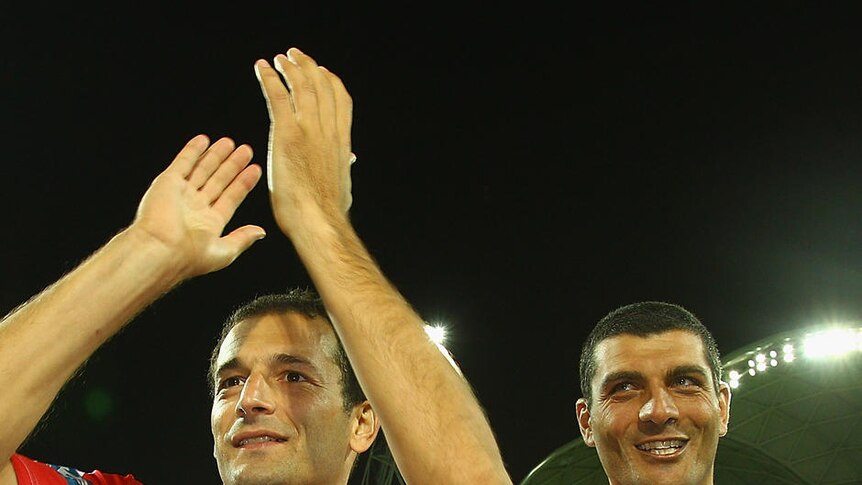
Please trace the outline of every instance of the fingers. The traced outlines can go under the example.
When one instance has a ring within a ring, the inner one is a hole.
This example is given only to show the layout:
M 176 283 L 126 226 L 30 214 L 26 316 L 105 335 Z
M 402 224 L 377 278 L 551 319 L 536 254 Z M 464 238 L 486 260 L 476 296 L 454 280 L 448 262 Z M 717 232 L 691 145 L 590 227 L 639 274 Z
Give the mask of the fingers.
M 271 67 L 265 60 L 258 60 L 255 64 L 255 72 L 265 99 L 271 121 L 288 119 L 294 113 L 293 102 L 287 87 L 284 83 L 276 70 Z
M 277 66 L 284 76 L 296 89 L 291 88 L 291 95 L 296 106 L 296 113 L 298 117 L 312 118 L 319 113 L 319 121 L 326 123 L 334 121 L 337 137 L 340 141 L 345 152 L 349 152 L 351 144 L 350 135 L 353 105 L 352 99 L 340 78 L 326 68 L 317 64 L 313 58 L 303 53 L 298 48 L 292 48 L 287 51 L 287 56 L 282 55 L 276 56 Z
M 240 172 L 248 165 L 252 158 L 253 154 L 251 147 L 247 145 L 242 145 L 231 152 L 229 156 L 221 163 L 200 189 L 211 205 L 217 199 Z
M 222 216 L 224 221 L 230 220 L 236 210 L 260 179 L 262 175 L 262 170 L 260 166 L 256 165 L 251 165 L 246 167 L 234 177 L 214 201 L 211 207 Z
M 235 144 L 233 140 L 229 138 L 222 138 L 210 146 L 200 157 L 189 175 L 186 177 L 192 187 L 196 189 L 202 188 L 221 165 L 235 150 Z
M 189 182 L 191 186 L 207 194 L 212 202 L 238 173 L 250 162 L 252 155 L 252 150 L 247 144 L 236 148 L 234 141 L 227 137 L 219 139 L 215 144 L 209 145 L 209 138 L 202 134 L 194 137 L 184 146 L 171 163 L 167 170 L 176 172 Z
M 207 149 L 197 159 L 187 179 L 191 187 L 198 190 L 208 203 L 228 221 L 235 211 L 261 178 L 262 170 L 258 165 L 249 165 L 253 156 L 252 148 L 245 144 L 235 148 L 233 140 L 223 137 Z M 196 137 L 188 153 L 181 151 L 182 159 L 177 168 L 185 168 L 189 163 L 188 159 L 195 148 L 200 148 L 200 138 Z
M 308 74 L 308 76 L 314 79 L 314 83 L 317 88 L 318 97 L 317 102 L 321 120 L 338 120 L 338 113 L 335 93 L 333 84 L 328 80 L 331 75 L 326 68 L 319 66 L 315 63 Z M 304 57 L 311 59 L 309 56 Z
M 340 78 L 336 75 L 327 70 L 327 80 L 332 89 L 336 110 L 336 120 L 339 139 L 345 144 L 344 148 L 349 151 L 351 147 L 351 136 L 352 112 L 353 106 L 352 99 Z M 356 156 L 351 153 L 350 163 L 355 162 Z
M 317 82 L 316 74 L 318 70 L 317 65 L 313 59 L 303 54 L 298 49 L 290 48 L 287 55 L 281 54 L 277 55 L 274 60 L 274 66 L 281 73 L 290 89 L 290 93 L 296 117 L 313 126 L 317 126 L 320 119 L 318 101 L 318 95 L 320 88 Z
M 194 137 L 183 147 L 169 166 L 167 170 L 173 170 L 178 172 L 183 178 L 187 178 L 192 171 L 199 158 L 207 149 L 209 145 L 209 138 L 205 135 L 201 134 Z

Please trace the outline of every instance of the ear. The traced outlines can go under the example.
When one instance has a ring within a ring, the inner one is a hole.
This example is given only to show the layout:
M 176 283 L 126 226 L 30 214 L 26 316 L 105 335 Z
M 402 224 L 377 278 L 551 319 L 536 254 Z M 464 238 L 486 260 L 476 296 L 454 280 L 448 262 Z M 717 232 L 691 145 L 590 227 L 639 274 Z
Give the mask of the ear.
M 354 407 L 351 416 L 350 448 L 359 455 L 369 449 L 377 436 L 380 427 L 378 419 L 370 403 L 366 400 Z
M 595 447 L 595 443 L 591 426 L 590 419 L 591 417 L 588 403 L 585 398 L 579 398 L 576 403 L 576 412 L 579 428 L 585 444 L 590 447 Z
M 719 392 L 718 399 L 719 403 L 720 419 L 719 436 L 725 436 L 728 430 L 728 426 L 730 413 L 731 391 L 729 385 L 722 381 L 719 386 Z

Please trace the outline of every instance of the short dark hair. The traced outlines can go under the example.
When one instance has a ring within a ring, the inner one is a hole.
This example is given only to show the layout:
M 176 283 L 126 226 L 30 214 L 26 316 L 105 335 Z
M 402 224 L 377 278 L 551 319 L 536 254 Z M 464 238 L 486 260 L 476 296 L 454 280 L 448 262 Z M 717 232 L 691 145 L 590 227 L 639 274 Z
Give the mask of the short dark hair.
M 601 319 L 592 330 L 583 345 L 581 353 L 579 367 L 581 392 L 588 404 L 592 403 L 591 384 L 596 372 L 595 351 L 600 342 L 615 336 L 626 334 L 644 337 L 674 330 L 682 330 L 692 333 L 701 339 L 704 350 L 704 356 L 710 367 L 714 389 L 718 392 L 722 368 L 718 349 L 713 336 L 694 314 L 679 305 L 656 301 L 647 301 L 626 305 L 614 310 Z
M 231 315 L 223 322 L 222 330 L 210 357 L 208 376 L 208 386 L 212 396 L 214 392 L 214 387 L 216 363 L 221 346 L 230 331 L 240 322 L 257 317 L 274 314 L 299 313 L 311 319 L 319 317 L 331 325 L 331 321 L 320 297 L 311 290 L 297 288 L 281 294 L 270 294 L 259 296 L 235 309 Z M 336 332 L 334 332 L 337 344 L 334 359 L 341 371 L 342 398 L 345 411 L 349 411 L 355 406 L 365 401 L 366 399 Z

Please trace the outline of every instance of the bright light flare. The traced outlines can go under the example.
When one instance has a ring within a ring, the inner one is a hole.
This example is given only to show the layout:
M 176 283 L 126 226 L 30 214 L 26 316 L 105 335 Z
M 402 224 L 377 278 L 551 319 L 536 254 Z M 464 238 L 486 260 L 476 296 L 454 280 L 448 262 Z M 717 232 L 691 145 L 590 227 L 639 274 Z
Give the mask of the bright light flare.
M 741 367 L 733 370 L 725 369 L 728 377 L 728 385 L 733 389 L 740 387 L 742 379 L 766 373 L 770 368 L 782 366 L 786 364 L 803 360 L 819 360 L 838 357 L 857 352 L 862 352 L 862 327 L 849 328 L 845 327 L 833 327 L 828 329 L 813 331 L 800 338 L 785 337 L 783 342 L 756 348 L 746 354 L 747 360 L 734 361 L 732 365 Z
M 439 324 L 425 324 L 425 331 L 429 338 L 436 346 L 441 353 L 458 373 L 458 374 L 464 376 L 459 366 L 451 353 L 444 345 L 447 338 L 447 329 L 445 325 Z
M 425 325 L 425 330 L 430 339 L 436 344 L 441 345 L 445 343 L 447 335 L 447 330 L 445 326 L 437 324 L 439 325 Z
M 740 376 L 739 372 L 735 370 L 731 370 L 729 373 L 729 386 L 733 389 L 735 389 L 739 387 L 739 381 L 741 376 Z
M 803 345 L 805 356 L 811 358 L 820 358 L 840 356 L 859 349 L 862 342 L 862 334 L 857 330 L 839 328 L 824 331 L 806 336 Z

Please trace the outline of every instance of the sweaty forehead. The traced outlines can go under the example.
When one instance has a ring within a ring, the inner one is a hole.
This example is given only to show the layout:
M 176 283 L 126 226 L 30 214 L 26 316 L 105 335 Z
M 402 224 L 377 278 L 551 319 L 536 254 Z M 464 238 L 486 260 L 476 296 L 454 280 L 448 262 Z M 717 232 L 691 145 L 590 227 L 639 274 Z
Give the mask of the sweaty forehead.
M 335 360 L 337 344 L 333 328 L 320 317 L 310 318 L 298 313 L 287 313 L 285 314 L 267 314 L 241 321 L 232 328 L 221 345 L 217 361 L 220 364 L 232 359 L 247 361 L 265 358 L 278 353 L 300 356 L 311 361 Z
M 639 336 L 631 334 L 621 334 L 603 340 L 596 346 L 594 355 L 596 370 L 595 378 L 600 379 L 608 373 L 623 372 L 665 372 L 673 368 L 683 366 L 698 366 L 708 369 L 709 367 L 705 357 L 703 344 L 700 338 L 693 333 L 683 330 L 672 330 L 646 336 Z

